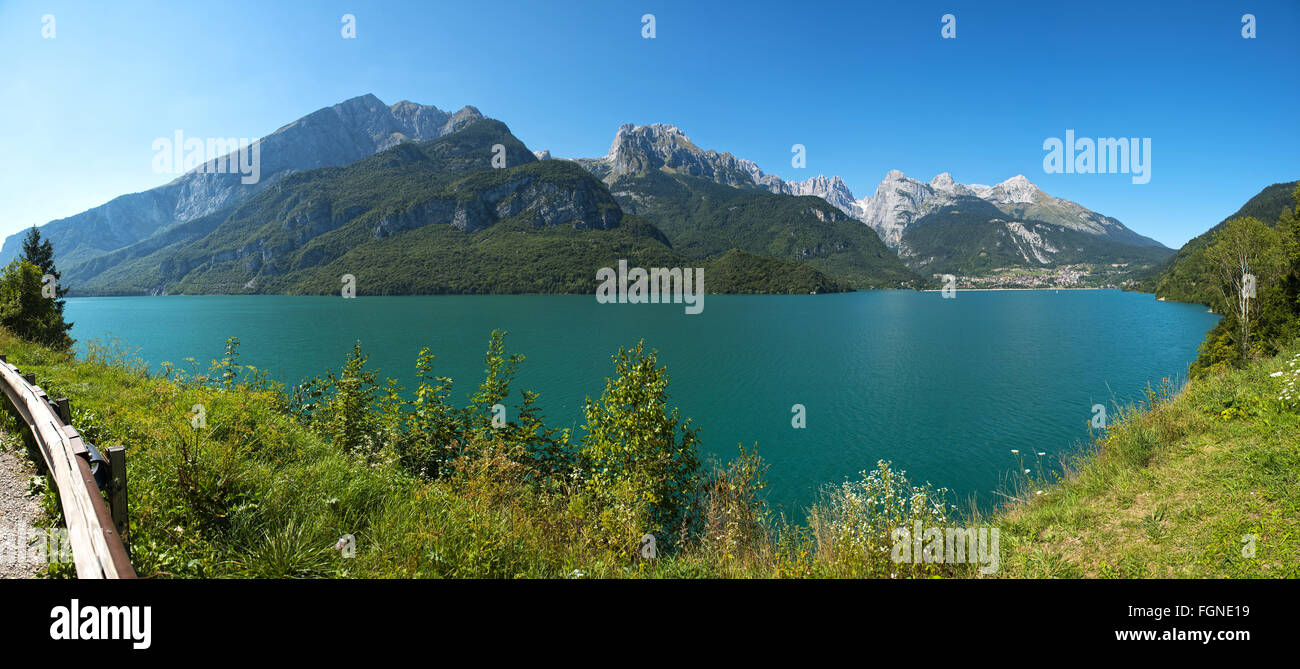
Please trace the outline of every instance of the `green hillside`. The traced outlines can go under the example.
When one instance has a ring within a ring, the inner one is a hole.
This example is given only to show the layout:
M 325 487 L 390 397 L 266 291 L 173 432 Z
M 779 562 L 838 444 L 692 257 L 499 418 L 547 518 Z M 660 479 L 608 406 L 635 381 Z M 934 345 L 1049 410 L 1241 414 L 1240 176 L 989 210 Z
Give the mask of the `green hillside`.
M 1071 264 L 1127 264 L 1131 267 L 1151 267 L 1164 259 L 1171 251 L 1162 247 L 1127 244 L 1037 220 L 1011 219 L 991 203 L 977 198 L 963 198 L 958 201 L 924 217 L 908 228 L 902 239 L 903 256 L 909 267 L 923 274 L 948 273 L 963 275 L 983 274 L 997 268 L 1018 267 L 1048 267 Z
M 1147 292 L 1153 292 L 1160 298 L 1178 301 L 1210 304 L 1214 298 L 1213 285 L 1204 261 L 1204 252 L 1214 234 L 1223 228 L 1227 221 L 1236 218 L 1250 216 L 1273 226 L 1284 210 L 1292 206 L 1291 195 L 1299 182 L 1293 181 L 1268 186 L 1251 198 L 1236 212 L 1207 231 L 1189 241 L 1164 263 L 1143 275 L 1138 275 L 1139 282 L 1134 288 Z
M 705 263 L 706 291 L 712 293 L 796 294 L 838 292 L 851 291 L 852 287 L 845 283 L 830 278 L 808 265 L 781 259 L 758 255 L 737 249 L 733 249 Z

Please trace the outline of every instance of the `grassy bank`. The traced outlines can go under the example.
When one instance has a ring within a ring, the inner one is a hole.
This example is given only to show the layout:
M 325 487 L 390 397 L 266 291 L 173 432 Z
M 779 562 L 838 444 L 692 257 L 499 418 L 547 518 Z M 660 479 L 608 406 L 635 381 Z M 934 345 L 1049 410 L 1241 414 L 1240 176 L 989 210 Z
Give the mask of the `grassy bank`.
M 1300 347 L 1292 345 L 1276 357 L 1191 382 L 1176 397 L 1159 390 L 1150 392 L 1146 411 L 1130 410 L 1082 456 L 1064 466 L 1068 476 L 1056 485 L 1025 481 L 1019 488 L 1018 500 L 991 520 L 1002 529 L 1004 577 L 1228 577 L 1241 578 L 1300 577 L 1300 405 L 1295 387 L 1300 381 Z M 1254 557 L 1242 554 L 1253 544 Z
M 429 383 L 401 396 L 366 380 L 361 361 L 338 372 L 332 383 L 284 389 L 232 361 L 151 376 L 122 353 L 96 347 L 83 361 L 0 333 L 0 349 L 53 396 L 72 397 L 74 423 L 93 444 L 127 446 L 131 501 L 130 539 L 137 571 L 146 577 L 979 577 L 974 565 L 896 563 L 889 558 L 892 529 L 920 520 L 928 527 L 977 523 L 1001 530 L 1000 577 L 1279 577 L 1300 575 L 1300 417 L 1295 400 L 1281 399 L 1300 351 L 1193 383 L 1175 397 L 1153 392 L 1148 410 L 1127 412 L 1059 482 L 1020 481 L 1004 509 L 980 519 L 957 513 L 940 490 L 915 485 L 884 463 L 857 480 L 827 487 L 804 526 L 785 523 L 762 503 L 764 463 L 750 451 L 727 463 L 697 464 L 689 426 L 666 407 L 667 376 L 650 354 L 634 350 L 617 355 L 605 397 L 589 402 L 587 430 L 581 435 L 549 432 L 525 399 L 502 429 L 491 428 L 485 409 L 506 397 L 513 358 L 501 348 L 488 352 L 478 405 L 457 409 L 445 405 L 448 381 L 423 372 Z M 1243 535 L 1255 535 L 1255 558 L 1242 557 Z M 645 559 L 647 532 L 657 536 L 656 559 Z M 345 535 L 354 539 L 355 558 L 335 548 Z M 57 514 L 52 491 L 46 490 L 45 508 Z M 204 426 L 194 429 L 201 404 Z

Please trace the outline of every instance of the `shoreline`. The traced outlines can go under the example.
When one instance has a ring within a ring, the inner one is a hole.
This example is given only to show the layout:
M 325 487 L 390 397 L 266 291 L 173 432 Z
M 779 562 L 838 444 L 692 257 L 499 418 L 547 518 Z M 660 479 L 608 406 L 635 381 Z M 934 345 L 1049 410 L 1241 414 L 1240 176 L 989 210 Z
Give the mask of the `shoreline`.
M 69 295 L 62 299 L 71 300 L 117 298 L 217 297 L 306 297 L 339 298 L 337 294 L 235 293 L 178 293 L 163 295 Z M 357 298 L 392 297 L 484 297 L 507 296 L 589 296 L 589 293 L 415 293 L 409 294 L 358 295 Z M 868 288 L 867 289 L 816 293 L 703 293 L 709 296 L 820 296 L 892 291 L 941 292 L 944 289 L 889 288 Z M 1008 291 L 1085 291 L 1124 290 L 1116 287 L 1089 287 L 1087 288 L 957 288 L 961 292 Z
M 1088 291 L 1111 290 L 1122 290 L 1117 288 L 1087 287 L 1089 288 L 956 288 L 956 292 L 977 292 L 1012 291 Z M 924 289 L 919 292 L 943 292 L 944 289 Z

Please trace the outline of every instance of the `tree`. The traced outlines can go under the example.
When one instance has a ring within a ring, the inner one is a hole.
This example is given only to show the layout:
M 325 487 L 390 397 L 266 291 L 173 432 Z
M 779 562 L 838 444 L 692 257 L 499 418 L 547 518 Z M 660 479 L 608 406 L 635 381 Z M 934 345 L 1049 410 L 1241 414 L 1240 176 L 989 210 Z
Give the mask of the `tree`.
M 399 425 L 400 429 L 392 430 L 388 438 L 395 446 L 401 462 L 408 470 L 426 478 L 436 478 L 452 470 L 452 462 L 463 456 L 476 458 L 485 455 L 487 449 L 500 449 L 526 467 L 529 481 L 556 480 L 573 472 L 573 455 L 569 447 L 569 431 L 547 428 L 540 410 L 536 405 L 537 393 L 520 391 L 524 401 L 511 412 L 504 409 L 514 376 L 524 356 L 507 352 L 504 332 L 493 330 L 485 360 L 485 377 L 465 408 L 457 409 L 449 405 L 453 383 L 451 378 L 433 375 L 434 356 L 426 348 L 419 352 L 416 367 L 418 380 L 413 399 L 404 400 L 388 389 L 380 403 L 382 421 L 388 425 Z
M 364 367 L 368 356 L 362 353 L 361 344 L 358 340 L 339 374 L 329 373 L 329 384 L 334 393 L 325 406 L 325 431 L 337 445 L 347 452 L 362 454 L 371 457 L 377 455 L 382 444 L 378 443 L 376 419 L 371 410 L 378 392 L 375 372 Z
M 74 342 L 68 334 L 71 324 L 64 321 L 59 301 L 46 296 L 43 280 L 44 273 L 40 267 L 25 260 L 14 260 L 0 272 L 0 325 L 22 338 L 60 350 L 68 350 Z
M 65 302 L 61 299 L 67 294 L 67 288 L 62 285 L 61 274 L 54 263 L 54 251 L 50 239 L 43 239 L 37 227 L 32 225 L 23 240 L 21 258 L 33 264 L 41 270 L 43 283 L 47 275 L 52 283 L 56 309 L 62 318 L 64 312 Z
M 23 239 L 21 257 L 38 266 L 44 272 L 53 265 L 53 252 L 52 243 L 48 240 L 43 240 L 37 227 L 33 225 Z
M 1288 268 L 1285 276 L 1282 281 L 1283 291 L 1283 304 L 1293 323 L 1300 320 L 1300 184 L 1298 184 L 1292 196 L 1296 206 L 1284 210 L 1281 215 L 1277 227 L 1284 234 Z
M 432 479 L 439 477 L 458 454 L 459 447 L 464 438 L 463 428 L 466 418 L 463 412 L 451 406 L 449 400 L 452 394 L 453 379 L 433 374 L 435 357 L 426 346 L 418 353 L 416 367 L 418 383 L 413 398 L 407 404 L 408 410 L 402 420 L 404 427 L 396 436 L 396 445 L 401 464 L 410 471 L 425 478 Z
M 485 376 L 464 412 L 467 422 L 467 442 L 477 446 L 493 443 L 515 450 L 530 470 L 540 477 L 553 477 L 564 474 L 573 464 L 569 444 L 569 431 L 546 427 L 540 409 L 535 403 L 540 394 L 524 390 L 520 392 L 523 398 L 522 404 L 515 405 L 513 412 L 505 411 L 505 404 L 510 392 L 510 386 L 525 356 L 509 353 L 505 344 L 506 331 L 494 330 L 490 336 L 489 347 L 485 359 Z
M 1243 359 L 1249 357 L 1253 327 L 1258 315 L 1251 309 L 1260 291 L 1279 290 L 1278 280 L 1283 273 L 1284 263 L 1281 234 L 1253 217 L 1231 219 L 1215 236 L 1205 255 L 1207 263 L 1215 277 L 1219 300 L 1217 306 L 1233 328 L 1239 354 Z
M 617 378 L 609 379 L 599 401 L 585 400 L 586 431 L 580 456 L 592 487 L 599 494 L 614 490 L 629 497 L 618 501 L 644 509 L 649 526 L 644 528 L 664 539 L 680 528 L 692 498 L 698 491 L 700 476 L 697 429 L 690 429 L 690 419 L 681 420 L 676 409 L 667 411 L 668 370 L 657 366 L 657 353 L 645 351 L 643 341 L 633 349 L 622 349 L 614 356 Z
M 54 251 L 50 240 L 42 238 L 37 227 L 32 226 L 23 240 L 21 257 L 41 269 L 43 275 L 51 275 L 55 281 L 56 297 L 63 297 L 68 290 L 60 284 L 61 274 L 57 269 L 54 260 Z
M 488 352 L 485 357 L 485 377 L 478 389 L 471 397 L 469 410 L 473 424 L 472 428 L 478 436 L 485 436 L 492 433 L 493 429 L 494 406 L 502 404 L 508 396 L 510 384 L 525 357 L 520 354 L 509 354 L 505 345 L 505 332 L 495 330 L 491 333 Z

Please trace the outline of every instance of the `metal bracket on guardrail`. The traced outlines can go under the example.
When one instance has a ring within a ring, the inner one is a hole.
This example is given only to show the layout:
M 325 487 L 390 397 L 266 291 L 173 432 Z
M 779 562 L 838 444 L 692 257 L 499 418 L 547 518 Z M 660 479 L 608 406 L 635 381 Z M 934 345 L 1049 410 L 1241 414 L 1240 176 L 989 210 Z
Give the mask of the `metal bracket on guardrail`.
M 108 486 L 111 481 L 111 466 L 109 461 L 92 443 L 82 440 L 87 450 L 84 456 L 90 464 L 91 472 L 96 484 L 101 490 L 108 491 Z
M 108 488 L 109 502 L 113 522 L 129 556 L 130 548 L 127 483 L 127 471 L 125 459 L 125 448 L 119 445 L 108 448 L 108 469 L 110 476 L 110 480 Z

